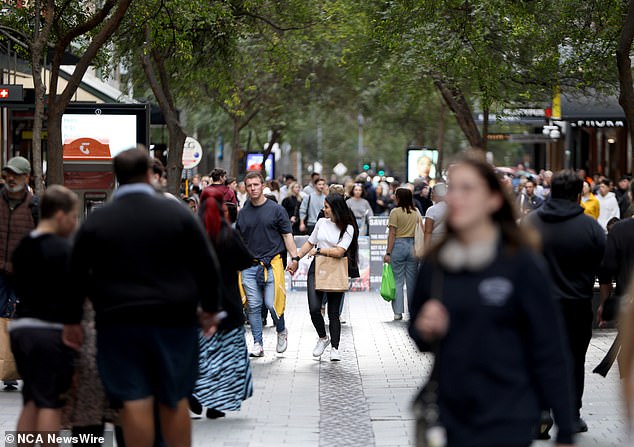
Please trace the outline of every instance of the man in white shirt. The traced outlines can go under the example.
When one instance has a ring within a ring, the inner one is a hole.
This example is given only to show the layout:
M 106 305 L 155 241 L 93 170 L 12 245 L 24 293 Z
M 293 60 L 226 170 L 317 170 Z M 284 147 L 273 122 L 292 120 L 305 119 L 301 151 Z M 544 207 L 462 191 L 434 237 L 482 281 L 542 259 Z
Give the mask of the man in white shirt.
M 620 209 L 614 193 L 610 191 L 610 184 L 609 180 L 602 180 L 599 185 L 599 192 L 596 196 L 600 205 L 600 209 L 598 221 L 602 228 L 607 231 L 607 222 L 614 217 L 620 218 Z

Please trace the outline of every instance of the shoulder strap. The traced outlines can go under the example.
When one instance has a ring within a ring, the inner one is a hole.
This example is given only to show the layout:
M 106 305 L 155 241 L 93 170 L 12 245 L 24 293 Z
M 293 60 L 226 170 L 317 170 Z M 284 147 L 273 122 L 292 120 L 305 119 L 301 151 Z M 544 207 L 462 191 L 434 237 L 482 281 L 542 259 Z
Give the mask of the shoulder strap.
M 36 227 L 39 223 L 40 218 L 39 209 L 39 197 L 35 195 L 32 195 L 29 205 L 31 212 L 34 224 Z

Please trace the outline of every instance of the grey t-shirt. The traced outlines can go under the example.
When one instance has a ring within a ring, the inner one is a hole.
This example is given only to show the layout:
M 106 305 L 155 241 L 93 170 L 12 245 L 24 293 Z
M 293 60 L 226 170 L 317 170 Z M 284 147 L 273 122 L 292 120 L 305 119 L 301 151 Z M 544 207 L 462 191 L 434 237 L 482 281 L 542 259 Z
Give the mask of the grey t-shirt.
M 446 233 L 446 227 L 445 223 L 446 215 L 446 204 L 443 200 L 428 208 L 425 217 L 433 220 L 432 241 L 435 241 L 443 237 L 444 233 Z
M 305 224 L 315 225 L 317 221 L 319 215 L 324 205 L 325 195 L 323 194 L 319 194 L 316 192 L 311 192 L 308 198 L 303 200 L 300 206 L 300 219 L 303 219 Z
M 275 256 L 285 250 L 285 246 L 282 235 L 292 233 L 290 221 L 285 209 L 271 200 L 267 200 L 264 204 L 256 207 L 252 205 L 250 201 L 247 201 L 244 207 L 238 214 L 236 224 L 236 228 L 241 235 L 248 249 L 254 256 L 258 260 L 268 264 Z
M 371 206 L 367 200 L 362 198 L 360 199 L 349 198 L 346 202 L 349 208 L 353 213 L 356 219 L 360 219 L 373 216 L 373 212 Z

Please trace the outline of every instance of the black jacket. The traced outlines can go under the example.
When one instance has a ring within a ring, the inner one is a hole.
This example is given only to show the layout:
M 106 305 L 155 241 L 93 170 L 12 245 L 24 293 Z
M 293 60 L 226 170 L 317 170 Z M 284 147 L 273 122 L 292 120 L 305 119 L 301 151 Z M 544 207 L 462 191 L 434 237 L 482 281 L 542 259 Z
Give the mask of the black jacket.
M 75 287 L 72 297 L 74 301 L 73 311 L 66 323 L 80 323 L 84 297 L 90 297 L 95 308 L 97 325 L 191 326 L 197 324 L 197 306 L 208 312 L 218 311 L 221 292 L 218 262 L 200 223 L 188 209 L 178 202 L 162 196 L 143 193 L 129 193 L 114 200 L 90 214 L 78 232 L 71 260 L 71 270 Z
M 431 350 L 420 338 L 413 324 L 424 302 L 433 297 L 441 300 L 449 312 L 449 331 L 440 344 L 438 357 L 440 418 L 447 430 L 449 447 L 489 447 L 495 445 L 531 445 L 540 419 L 540 408 L 552 408 L 559 428 L 558 443 L 572 443 L 572 389 L 569 381 L 567 352 L 558 311 L 552 298 L 544 267 L 537 257 L 525 249 L 512 253 L 500 247 L 495 260 L 478 272 L 463 271 L 453 272 L 434 266 L 434 260 L 425 259 L 420 269 L 411 307 L 410 333 L 421 350 Z M 433 281 L 441 286 L 432 288 Z
M 530 215 L 528 220 L 541 234 L 543 254 L 547 262 L 552 282 L 552 288 L 554 299 L 592 299 L 595 280 L 605 249 L 605 232 L 595 220 L 584 214 L 583 209 L 579 204 L 567 200 L 551 198 L 540 209 Z
M 254 262 L 254 257 L 248 250 L 237 230 L 231 228 L 224 223 L 218 243 L 213 244 L 218 254 L 222 278 L 222 297 L 220 307 L 227 312 L 228 316 L 220 323 L 219 330 L 224 331 L 229 331 L 241 326 L 244 322 L 243 305 L 238 283 L 238 272 L 252 266 Z
M 623 296 L 631 283 L 634 273 L 634 218 L 629 218 L 620 221 L 615 224 L 610 231 L 607 237 L 606 248 L 602 264 L 602 272 L 600 279 L 600 284 L 611 284 L 614 277 L 616 280 L 616 286 L 615 293 L 617 297 Z

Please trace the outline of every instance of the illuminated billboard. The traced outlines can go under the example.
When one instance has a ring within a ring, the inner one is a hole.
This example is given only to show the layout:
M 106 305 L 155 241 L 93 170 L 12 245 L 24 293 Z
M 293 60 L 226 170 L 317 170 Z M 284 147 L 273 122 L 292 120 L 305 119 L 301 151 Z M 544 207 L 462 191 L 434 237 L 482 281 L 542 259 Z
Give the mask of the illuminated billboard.
M 409 147 L 407 150 L 407 181 L 412 183 L 417 179 L 421 178 L 426 181 L 436 179 L 441 173 L 437 171 L 438 157 L 438 150 L 425 147 Z

